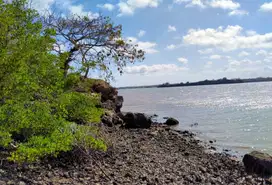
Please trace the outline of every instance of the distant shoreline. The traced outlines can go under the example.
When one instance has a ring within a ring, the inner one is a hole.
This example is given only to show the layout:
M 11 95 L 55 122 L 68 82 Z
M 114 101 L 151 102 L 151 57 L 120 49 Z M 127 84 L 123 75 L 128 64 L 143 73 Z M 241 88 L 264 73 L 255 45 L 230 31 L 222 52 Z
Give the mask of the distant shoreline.
M 177 87 L 196 86 L 214 85 L 229 84 L 249 83 L 260 82 L 270 82 L 272 81 L 272 77 L 259 77 L 257 78 L 239 79 L 229 79 L 225 78 L 214 80 L 207 80 L 195 82 L 190 82 L 182 83 L 184 82 L 179 83 L 175 83 L 171 84 L 172 83 L 166 83 L 158 85 L 153 85 L 139 86 L 135 86 L 119 87 L 116 89 L 130 89 L 149 88 L 160 88 Z

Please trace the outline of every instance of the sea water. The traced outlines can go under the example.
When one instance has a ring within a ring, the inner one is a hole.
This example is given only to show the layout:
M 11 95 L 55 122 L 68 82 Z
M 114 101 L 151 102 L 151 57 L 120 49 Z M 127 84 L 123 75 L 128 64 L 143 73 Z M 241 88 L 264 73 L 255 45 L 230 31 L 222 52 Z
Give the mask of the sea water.
M 163 121 L 163 117 L 172 117 L 176 118 L 181 122 L 175 129 L 194 131 L 198 137 L 204 140 L 216 140 L 216 145 L 222 149 L 230 149 L 241 154 L 254 150 L 263 151 L 272 154 L 272 82 L 265 82 L 261 83 L 248 83 L 240 84 L 218 85 L 182 87 L 164 88 L 128 89 L 119 90 L 119 94 L 124 96 L 124 105 L 121 111 L 143 112 L 149 114 L 159 114 L 158 121 Z

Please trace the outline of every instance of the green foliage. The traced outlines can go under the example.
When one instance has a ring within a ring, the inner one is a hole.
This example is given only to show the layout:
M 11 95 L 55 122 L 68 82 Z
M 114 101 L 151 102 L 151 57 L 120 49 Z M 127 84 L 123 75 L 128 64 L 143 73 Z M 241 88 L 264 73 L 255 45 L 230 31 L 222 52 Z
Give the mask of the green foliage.
M 37 161 L 44 157 L 51 156 L 58 156 L 59 153 L 66 152 L 78 147 L 87 149 L 106 149 L 104 142 L 96 136 L 98 131 L 95 126 L 79 125 L 74 122 L 83 124 L 90 123 L 99 123 L 103 111 L 99 106 L 100 98 L 98 95 L 84 94 L 73 92 L 64 92 L 64 85 L 68 85 L 63 76 L 63 69 L 59 67 L 63 60 L 62 56 L 57 56 L 52 53 L 52 49 L 55 43 L 54 37 L 57 33 L 52 29 L 43 29 L 39 16 L 36 11 L 26 8 L 27 1 L 23 0 L 18 0 L 9 2 L 0 0 L 0 108 L 0 146 L 9 150 L 11 155 L 8 159 L 17 162 L 30 162 Z M 74 80 L 78 79 L 80 75 L 74 75 Z M 71 80 L 71 85 L 77 81 Z
M 96 134 L 96 130 L 89 126 L 78 125 L 66 122 L 65 126 L 55 130 L 51 135 L 46 137 L 42 136 L 34 136 L 30 138 L 28 142 L 24 143 L 21 143 L 16 151 L 12 153 L 12 154 L 9 158 L 9 160 L 20 162 L 26 162 L 24 161 L 33 162 L 37 161 L 40 159 L 47 156 L 53 156 L 57 157 L 60 152 L 66 152 L 71 150 L 74 148 L 78 148 L 87 152 L 90 148 L 105 151 L 107 148 L 103 140 L 97 138 Z
M 76 91 L 90 93 L 92 92 L 92 88 L 96 85 L 101 84 L 105 84 L 105 82 L 104 81 L 100 79 L 86 78 L 81 77 L 78 73 L 70 73 L 65 80 L 65 88 L 63 88 L 67 91 Z
M 76 122 L 80 124 L 95 123 L 100 123 L 100 119 L 103 114 L 103 109 L 99 108 L 100 104 L 100 96 L 96 94 L 91 94 L 93 95 L 74 92 L 69 92 L 61 95 L 59 99 L 59 111 L 57 112 L 62 112 L 65 117 L 70 121 Z

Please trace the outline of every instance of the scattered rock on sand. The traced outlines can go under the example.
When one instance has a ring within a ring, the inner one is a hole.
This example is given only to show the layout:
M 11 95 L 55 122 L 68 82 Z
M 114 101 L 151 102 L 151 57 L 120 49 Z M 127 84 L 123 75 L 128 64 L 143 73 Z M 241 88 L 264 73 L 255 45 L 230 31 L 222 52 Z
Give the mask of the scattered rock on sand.
M 255 151 L 245 155 L 243 159 L 243 162 L 247 171 L 248 172 L 255 173 L 259 175 L 268 177 L 272 176 L 272 156 L 269 155 L 261 152 Z
M 166 122 L 165 123 L 165 124 L 171 126 L 180 124 L 179 123 L 179 121 L 173 118 L 168 118 Z

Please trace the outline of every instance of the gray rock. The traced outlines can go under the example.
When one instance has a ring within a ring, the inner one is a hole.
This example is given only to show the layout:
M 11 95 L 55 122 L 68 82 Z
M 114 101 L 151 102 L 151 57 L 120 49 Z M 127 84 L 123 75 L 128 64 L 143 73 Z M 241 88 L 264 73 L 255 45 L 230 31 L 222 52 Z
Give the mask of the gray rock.
M 117 96 L 115 100 L 115 112 L 117 113 L 121 112 L 121 108 L 122 108 L 124 100 L 123 96 Z
M 22 181 L 20 181 L 18 185 L 26 185 L 26 183 Z
M 270 155 L 256 151 L 254 151 L 250 153 L 245 155 L 243 159 L 243 162 L 247 172 L 259 174 L 258 175 L 269 177 L 272 176 L 272 158 Z
M 165 124 L 171 126 L 180 124 L 179 123 L 179 121 L 173 118 L 168 118 L 166 122 L 165 123 Z
M 115 109 L 115 105 L 113 101 L 111 100 L 106 100 L 105 102 L 101 103 L 102 108 L 110 110 L 114 110 Z
M 123 124 L 123 120 L 114 112 L 110 111 L 106 111 L 106 112 L 102 117 L 101 119 L 102 123 L 106 124 L 108 126 L 118 125 L 122 125 Z

